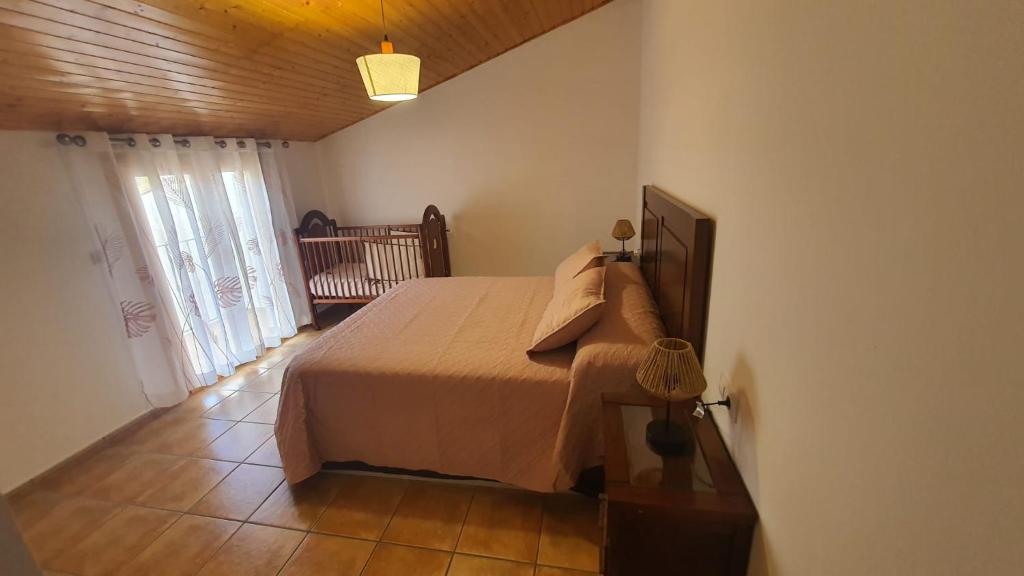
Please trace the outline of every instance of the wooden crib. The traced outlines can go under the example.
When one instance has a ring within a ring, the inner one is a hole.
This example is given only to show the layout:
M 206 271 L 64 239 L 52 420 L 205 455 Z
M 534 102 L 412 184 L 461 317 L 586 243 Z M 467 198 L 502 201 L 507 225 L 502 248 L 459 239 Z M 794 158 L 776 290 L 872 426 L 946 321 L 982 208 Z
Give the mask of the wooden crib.
M 321 326 L 316 305 L 342 303 L 361 304 L 370 302 L 398 283 L 411 278 L 451 276 L 445 218 L 434 205 L 428 205 L 424 212 L 422 222 L 415 224 L 399 224 L 364 226 L 338 226 L 335 220 L 316 210 L 308 212 L 295 230 L 306 289 L 314 326 L 319 330 Z

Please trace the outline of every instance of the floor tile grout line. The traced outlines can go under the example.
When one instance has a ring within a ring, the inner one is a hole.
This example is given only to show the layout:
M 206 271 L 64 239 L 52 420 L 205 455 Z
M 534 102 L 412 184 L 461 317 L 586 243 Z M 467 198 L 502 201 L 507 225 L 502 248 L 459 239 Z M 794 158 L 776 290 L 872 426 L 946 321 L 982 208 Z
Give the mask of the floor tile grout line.
M 242 390 L 237 390 L 217 404 L 201 414 L 202 417 L 213 420 L 217 420 L 241 422 L 253 412 L 258 409 L 266 403 L 270 401 L 275 393 L 257 392 Z M 229 418 L 218 418 L 207 416 L 205 415 L 216 408 L 229 398 L 243 392 L 247 394 L 265 394 L 269 397 L 239 419 L 237 420 Z
M 453 554 L 457 552 L 462 539 L 467 519 L 478 494 L 479 487 L 474 487 L 473 486 L 469 504 L 467 507 L 460 525 L 459 533 L 452 551 Z
M 244 523 L 236 521 L 229 520 L 227 521 L 235 522 L 237 525 L 231 533 L 209 556 L 198 569 L 194 574 L 198 575 L 219 553 L 224 547 L 241 529 L 244 525 Z M 225 519 L 217 519 L 220 520 L 227 520 Z
M 404 480 L 403 483 L 402 494 L 395 506 L 392 510 L 388 519 L 388 520 L 377 539 L 379 542 L 383 542 L 384 536 L 391 524 L 397 512 L 405 498 L 408 491 L 409 484 L 409 480 Z

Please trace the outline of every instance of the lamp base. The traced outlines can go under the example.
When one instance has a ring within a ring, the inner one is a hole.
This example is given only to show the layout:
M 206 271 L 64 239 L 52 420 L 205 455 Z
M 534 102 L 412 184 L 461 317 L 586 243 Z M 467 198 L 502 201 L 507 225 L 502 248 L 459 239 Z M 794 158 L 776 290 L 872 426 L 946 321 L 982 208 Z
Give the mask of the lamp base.
M 670 421 L 661 419 L 651 421 L 646 428 L 646 444 L 658 455 L 684 455 L 693 453 L 695 446 L 695 441 L 689 428 Z
M 614 262 L 632 262 L 632 254 L 628 252 L 621 252 L 616 255 Z

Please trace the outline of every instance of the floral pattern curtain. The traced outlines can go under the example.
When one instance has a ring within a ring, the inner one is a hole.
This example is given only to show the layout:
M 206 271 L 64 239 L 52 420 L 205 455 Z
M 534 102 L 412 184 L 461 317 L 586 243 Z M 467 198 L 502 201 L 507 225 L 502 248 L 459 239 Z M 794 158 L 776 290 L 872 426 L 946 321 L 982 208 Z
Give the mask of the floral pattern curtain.
M 115 145 L 114 156 L 137 228 L 145 231 L 145 243 L 152 256 L 147 261 L 156 263 L 173 312 L 169 321 L 184 344 L 194 374 L 204 383 L 213 383 L 219 375 L 231 375 L 236 365 L 256 359 L 266 348 L 280 345 L 282 339 L 295 334 L 297 328 L 269 199 L 255 140 L 188 138 L 189 147 L 177 145 L 171 135 L 135 135 L 136 146 Z
M 167 291 L 160 288 L 167 283 L 159 281 L 162 271 L 149 265 L 155 261 L 144 230 L 134 216 L 130 196 L 122 186 L 107 137 L 101 133 L 88 133 L 78 144 L 59 147 L 70 185 L 94 234 L 97 258 L 105 268 L 108 287 L 116 309 L 120 310 L 124 328 L 123 336 L 130 351 L 144 393 L 151 404 L 158 407 L 174 405 L 184 399 L 190 390 L 201 384 L 192 368 L 184 340 L 177 329 L 174 307 Z
M 299 223 L 295 210 L 287 169 L 286 159 L 289 153 L 285 143 L 274 141 L 270 147 L 258 147 L 258 154 L 270 202 L 270 207 L 274 228 L 274 233 L 284 271 L 285 282 L 291 302 L 293 315 L 298 326 L 309 324 L 312 320 L 306 292 L 301 283 L 303 276 L 300 257 L 293 232 Z

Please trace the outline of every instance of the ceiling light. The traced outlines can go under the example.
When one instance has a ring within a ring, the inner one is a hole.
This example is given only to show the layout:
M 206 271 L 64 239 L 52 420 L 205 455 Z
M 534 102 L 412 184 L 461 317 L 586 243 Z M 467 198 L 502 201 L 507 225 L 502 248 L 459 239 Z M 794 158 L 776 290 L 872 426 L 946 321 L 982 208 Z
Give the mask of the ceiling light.
M 412 55 L 395 53 L 393 44 L 388 39 L 384 17 L 383 0 L 381 0 L 381 13 L 385 39 L 381 43 L 381 52 L 377 54 L 370 54 L 357 58 L 356 62 L 368 95 L 372 100 L 390 102 L 404 101 L 416 98 L 418 94 L 419 82 L 420 59 Z

